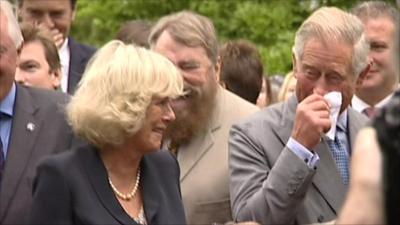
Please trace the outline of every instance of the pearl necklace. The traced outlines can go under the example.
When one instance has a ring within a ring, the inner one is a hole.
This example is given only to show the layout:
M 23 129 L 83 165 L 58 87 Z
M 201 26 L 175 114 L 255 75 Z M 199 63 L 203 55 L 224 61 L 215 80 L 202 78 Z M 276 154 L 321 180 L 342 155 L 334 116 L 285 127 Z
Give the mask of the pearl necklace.
M 133 188 L 131 192 L 127 194 L 123 194 L 119 191 L 117 189 L 112 182 L 110 178 L 111 177 L 108 177 L 109 183 L 112 189 L 116 195 L 120 198 L 125 201 L 130 201 L 135 195 L 139 186 L 140 176 L 141 172 L 140 171 L 140 166 L 138 169 L 137 176 L 134 187 Z

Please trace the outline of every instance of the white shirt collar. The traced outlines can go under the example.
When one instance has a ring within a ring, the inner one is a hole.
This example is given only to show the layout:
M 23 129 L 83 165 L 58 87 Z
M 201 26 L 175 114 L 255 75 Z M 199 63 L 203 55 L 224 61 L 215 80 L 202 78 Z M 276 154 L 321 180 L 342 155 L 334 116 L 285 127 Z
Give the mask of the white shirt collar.
M 363 112 L 366 108 L 370 107 L 372 107 L 357 96 L 355 94 L 352 99 L 352 108 L 358 112 Z M 382 108 L 384 106 L 389 102 L 392 97 L 394 93 L 391 93 L 375 105 L 374 107 L 378 108 Z
M 62 76 L 61 85 L 61 89 L 63 92 L 67 92 L 68 84 L 68 80 L 70 61 L 70 50 L 68 46 L 68 42 L 69 40 L 70 39 L 66 38 L 63 44 L 59 50 L 58 52 L 59 54 L 61 65 Z

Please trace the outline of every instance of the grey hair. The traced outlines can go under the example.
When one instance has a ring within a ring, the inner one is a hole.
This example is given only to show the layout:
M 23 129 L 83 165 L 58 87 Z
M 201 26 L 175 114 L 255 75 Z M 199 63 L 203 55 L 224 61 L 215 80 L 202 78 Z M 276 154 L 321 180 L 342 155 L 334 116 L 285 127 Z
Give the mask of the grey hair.
M 365 69 L 368 64 L 369 43 L 364 33 L 364 27 L 361 21 L 355 16 L 349 13 L 343 11 L 335 7 L 321 7 L 305 20 L 299 29 L 296 34 L 293 50 L 296 60 L 301 60 L 306 42 L 312 39 L 317 39 L 326 42 L 330 40 L 338 41 L 347 43 L 353 47 L 352 62 L 352 71 L 354 76 L 357 77 Z
M 149 43 L 151 48 L 153 48 L 163 31 L 168 31 L 174 40 L 187 46 L 192 47 L 196 47 L 200 46 L 204 48 L 209 58 L 214 65 L 216 64 L 218 56 L 218 43 L 214 26 L 211 20 L 206 17 L 190 11 L 182 11 L 161 18 L 154 26 L 149 36 Z
M 23 42 L 23 37 L 17 20 L 14 12 L 14 8 L 11 4 L 11 3 L 5 0 L 0 0 L 0 9 L 7 19 L 8 25 L 8 33 L 10 37 L 13 41 L 17 49 L 20 47 Z

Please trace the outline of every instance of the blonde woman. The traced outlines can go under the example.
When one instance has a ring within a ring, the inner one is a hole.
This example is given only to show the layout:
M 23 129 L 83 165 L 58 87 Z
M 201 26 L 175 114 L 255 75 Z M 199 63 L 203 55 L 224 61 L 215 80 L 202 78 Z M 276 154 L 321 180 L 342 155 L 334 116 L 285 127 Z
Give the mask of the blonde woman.
M 85 72 L 78 89 L 67 107 L 67 116 L 75 132 L 90 143 L 66 153 L 47 158 L 38 168 L 38 174 L 35 181 L 31 220 L 31 224 L 186 224 L 181 199 L 179 180 L 180 171 L 176 159 L 167 151 L 159 150 L 164 132 L 168 124 L 176 118 L 170 106 L 170 99 L 181 95 L 183 90 L 183 81 L 178 71 L 170 61 L 158 54 L 132 45 L 126 45 L 119 41 L 111 41 L 96 53 Z

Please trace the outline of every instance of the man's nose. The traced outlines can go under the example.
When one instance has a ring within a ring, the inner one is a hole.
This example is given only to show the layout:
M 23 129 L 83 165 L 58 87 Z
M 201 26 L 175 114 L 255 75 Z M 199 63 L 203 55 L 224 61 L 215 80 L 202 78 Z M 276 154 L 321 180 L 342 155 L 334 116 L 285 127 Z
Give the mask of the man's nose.
M 321 76 L 316 82 L 314 88 L 313 87 L 313 92 L 314 94 L 318 94 L 322 96 L 329 92 L 329 87 L 327 82 L 324 76 Z
M 49 14 L 44 14 L 40 21 L 40 23 L 43 23 L 47 28 L 52 29 L 55 27 L 55 24 L 53 20 Z

